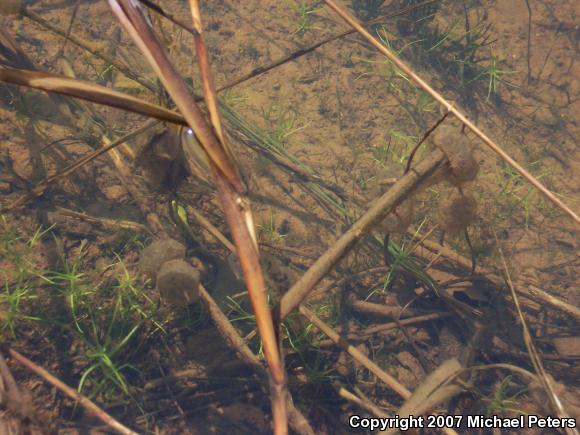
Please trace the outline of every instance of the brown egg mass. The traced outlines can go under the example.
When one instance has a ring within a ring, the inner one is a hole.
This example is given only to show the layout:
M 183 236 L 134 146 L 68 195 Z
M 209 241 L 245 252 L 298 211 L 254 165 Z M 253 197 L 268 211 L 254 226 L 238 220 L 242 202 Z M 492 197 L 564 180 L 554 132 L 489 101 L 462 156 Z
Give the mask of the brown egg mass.
M 179 306 L 186 306 L 193 302 L 199 298 L 199 291 L 200 275 L 199 271 L 191 266 L 185 260 L 179 259 L 166 262 L 161 266 L 157 275 L 157 288 L 162 298 L 169 303 Z
M 172 239 L 167 238 L 155 241 L 148 246 L 142 251 L 140 256 L 139 267 L 146 276 L 154 280 L 156 277 L 161 265 L 165 262 L 171 260 L 184 258 L 186 253 L 185 247 L 180 243 Z
M 438 222 L 442 229 L 451 233 L 456 233 L 464 230 L 477 216 L 477 200 L 472 194 L 456 190 L 445 198 L 442 191 L 442 198 L 439 203 L 437 214 Z
M 435 130 L 432 137 L 432 142 L 444 152 L 449 162 L 451 169 L 446 175 L 446 179 L 454 185 L 458 186 L 464 183 L 475 179 L 479 170 L 479 166 L 473 154 L 471 147 L 465 135 L 461 133 L 460 128 L 452 126 L 448 126 L 444 125 Z

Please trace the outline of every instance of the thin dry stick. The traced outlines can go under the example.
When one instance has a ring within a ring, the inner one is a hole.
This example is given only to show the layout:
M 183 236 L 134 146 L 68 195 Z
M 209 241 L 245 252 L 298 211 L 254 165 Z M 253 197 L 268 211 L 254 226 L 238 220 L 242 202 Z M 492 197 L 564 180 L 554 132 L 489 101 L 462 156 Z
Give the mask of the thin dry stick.
M 339 396 L 352 403 L 368 411 L 377 417 L 382 418 L 389 418 L 389 415 L 372 402 L 362 399 L 341 386 L 338 392 Z
M 245 362 L 249 364 L 256 373 L 263 377 L 265 373 L 264 368 L 257 357 L 246 344 L 232 325 L 227 317 L 222 311 L 219 306 L 214 300 L 204 287 L 201 284 L 199 288 L 201 298 L 204 303 L 218 330 L 226 340 L 240 356 Z
M 395 329 L 400 326 L 405 326 L 429 321 L 438 320 L 444 318 L 451 317 L 453 314 L 446 312 L 439 312 L 430 314 L 422 315 L 393 322 L 388 323 L 374 326 L 363 329 L 357 332 L 357 336 L 366 336 L 387 331 L 393 329 Z
M 389 270 L 391 268 L 388 266 L 380 266 L 364 270 L 345 276 L 337 281 L 333 281 L 322 287 L 312 292 L 310 300 L 314 300 L 317 298 L 323 297 L 325 295 L 331 290 L 336 287 L 340 287 L 346 283 L 366 276 L 375 274 L 379 273 L 383 273 Z
M 236 252 L 235 247 L 211 222 L 200 213 L 192 208 L 188 210 L 198 222 L 205 229 L 226 247 L 230 252 L 234 253 Z
M 80 404 L 90 413 L 97 417 L 107 425 L 121 434 L 130 435 L 137 435 L 137 433 L 128 428 L 116 420 L 110 415 L 101 409 L 90 400 L 64 383 L 44 369 L 31 361 L 13 349 L 9 349 L 9 353 L 12 359 L 13 359 L 33 372 Z
M 415 251 L 425 239 L 426 239 L 438 228 L 438 224 L 435 224 L 432 228 L 418 239 L 408 252 L 410 254 L 409 255 L 414 253 Z M 417 232 L 412 235 L 412 238 L 411 243 L 415 241 L 415 240 L 421 235 Z
M 358 32 L 378 50 L 390 60 L 402 71 L 406 74 L 420 87 L 460 120 L 491 149 L 533 185 L 547 198 L 567 214 L 574 219 L 577 224 L 580 224 L 580 217 L 550 191 L 536 178 L 520 165 L 484 133 L 459 110 L 453 104 L 447 100 L 418 75 L 405 63 L 398 57 L 390 51 L 367 31 L 359 22 L 333 0 L 324 0 L 327 5 L 333 10 L 346 22 Z
M 377 224 L 386 217 L 388 213 L 414 192 L 421 184 L 438 170 L 443 167 L 447 159 L 439 150 L 434 150 L 428 157 L 400 179 L 382 196 L 374 201 L 369 210 L 314 263 L 310 268 L 291 288 L 281 299 L 274 311 L 278 313 L 280 321 L 284 318 L 303 301 L 314 287 L 363 236 Z
M 532 75 L 531 62 L 531 48 L 532 16 L 532 12 L 529 0 L 524 0 L 528 11 L 528 15 L 527 48 L 527 83 L 530 84 L 531 79 Z
M 132 221 L 120 219 L 112 219 L 93 216 L 83 213 L 61 207 L 56 207 L 55 211 L 65 216 L 69 216 L 76 219 L 93 224 L 103 228 L 114 229 L 125 229 L 137 232 L 150 232 L 148 227 L 140 223 Z
M 394 418 L 390 416 L 367 398 L 366 397 L 362 398 L 350 392 L 343 387 L 340 387 L 339 391 L 339 395 L 343 398 L 353 403 L 370 412 L 377 417 L 382 418 Z M 445 434 L 450 435 L 457 435 L 457 432 L 452 429 L 446 428 L 441 429 Z M 384 431 L 380 431 L 377 433 L 385 433 Z M 356 391 L 361 395 L 360 391 Z
M 354 333 L 343 336 L 344 339 L 353 340 L 359 340 L 367 338 L 372 335 L 379 334 L 395 329 L 399 328 L 399 324 L 404 326 L 451 317 L 453 314 L 446 312 L 439 313 L 433 313 L 400 320 L 399 323 L 395 322 L 391 322 L 362 329 Z M 317 343 L 321 347 L 326 347 L 331 346 L 334 342 L 331 340 L 323 340 Z
M 410 170 L 413 159 L 415 154 L 419 148 L 434 130 L 446 119 L 450 112 L 448 110 L 431 128 L 427 130 L 419 142 L 414 147 L 409 155 L 404 173 L 405 174 Z
M 167 233 L 154 209 L 154 205 L 150 197 L 144 194 L 139 183 L 135 179 L 132 173 L 121 156 L 117 149 L 112 149 L 107 155 L 115 168 L 117 178 L 121 181 L 123 186 L 130 194 L 147 220 L 151 229 L 154 234 L 167 236 Z M 110 144 L 108 138 L 102 134 L 102 139 L 105 145 Z
M 389 387 L 400 396 L 405 399 L 411 397 L 411 392 L 402 385 L 394 378 L 385 372 L 358 349 L 350 344 L 340 337 L 340 335 L 320 319 L 310 310 L 303 305 L 298 306 L 299 312 L 332 340 L 350 354 L 354 359 L 362 364 L 366 367 Z
M 64 52 L 65 47 L 71 33 L 73 25 L 77 15 L 80 4 L 80 0 L 77 0 L 73 8 L 73 9 L 67 30 L 65 35 L 61 46 L 57 54 L 56 58 L 61 58 Z M 23 4 L 21 9 L 26 9 Z
M 376 303 L 360 300 L 355 299 L 349 302 L 350 307 L 355 311 L 364 314 L 379 316 L 392 317 L 397 316 L 403 309 L 399 306 L 389 306 L 382 303 Z M 415 314 L 412 310 L 406 310 L 405 314 L 407 318 Z

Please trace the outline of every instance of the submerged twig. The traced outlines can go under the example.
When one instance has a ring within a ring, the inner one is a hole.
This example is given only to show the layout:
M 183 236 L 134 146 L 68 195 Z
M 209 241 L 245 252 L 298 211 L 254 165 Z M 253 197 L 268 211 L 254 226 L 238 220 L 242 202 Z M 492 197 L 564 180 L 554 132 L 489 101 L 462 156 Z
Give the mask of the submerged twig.
M 345 388 L 341 386 L 338 390 L 339 396 L 348 401 L 368 411 L 377 417 L 382 418 L 389 418 L 389 415 L 372 402 L 363 399 L 349 391 Z
M 361 363 L 390 388 L 400 396 L 406 399 L 411 397 L 411 392 L 394 378 L 385 372 L 358 349 L 341 338 L 339 334 L 330 327 L 319 318 L 310 310 L 303 305 L 299 305 L 299 312 L 333 341 L 341 347 L 353 357 L 357 361 Z
M 263 381 L 267 377 L 267 373 L 257 357 L 250 349 L 223 312 L 219 306 L 203 286 L 200 286 L 200 296 L 213 320 L 215 325 L 220 333 L 241 358 L 245 361 Z M 292 428 L 297 432 L 304 435 L 310 435 L 315 433 L 299 410 L 295 408 L 289 397 L 286 400 L 286 406 L 288 410 L 289 422 Z
M 13 349 L 9 349 L 9 353 L 11 358 L 30 370 L 61 391 L 85 408 L 90 413 L 105 423 L 105 424 L 121 434 L 128 435 L 137 435 L 137 433 L 115 420 L 112 416 L 101 409 L 89 399 L 77 391 L 67 385 L 43 368 L 37 365 Z
M 520 280 L 516 281 L 516 291 L 522 296 L 528 299 L 547 305 L 559 311 L 567 314 L 580 321 L 580 309 L 548 293 L 532 283 L 525 283 Z M 472 266 L 472 261 L 464 257 L 451 249 L 429 240 L 423 240 L 420 244 L 430 251 L 437 253 L 438 256 L 442 256 L 464 268 L 470 270 Z M 481 266 L 479 268 L 479 274 L 484 275 L 487 280 L 500 289 L 505 289 L 503 281 L 492 271 Z
M 405 175 L 410 169 L 414 156 L 419 148 L 425 141 L 434 130 L 446 119 L 450 112 L 448 110 L 431 128 L 426 131 L 421 139 L 415 146 L 412 150 L 408 157 L 406 166 L 404 172 Z
M 278 315 L 280 320 L 284 319 L 287 315 L 303 301 L 314 287 L 329 271 L 357 242 L 361 238 L 407 197 L 411 195 L 420 185 L 445 164 L 447 158 L 438 150 L 434 150 L 431 154 L 408 173 L 400 178 L 386 193 L 374 202 L 366 213 L 315 262 L 310 268 L 292 287 L 282 298 L 274 311 Z

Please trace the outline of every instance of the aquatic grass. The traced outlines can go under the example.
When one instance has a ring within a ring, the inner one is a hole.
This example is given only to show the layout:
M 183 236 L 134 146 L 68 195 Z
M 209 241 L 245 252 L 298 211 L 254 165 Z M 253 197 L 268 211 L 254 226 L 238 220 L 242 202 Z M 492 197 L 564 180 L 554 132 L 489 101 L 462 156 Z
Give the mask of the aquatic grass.
M 287 139 L 292 135 L 306 128 L 310 123 L 310 121 L 303 125 L 297 125 L 297 119 L 298 115 L 296 111 L 291 109 L 283 110 L 274 105 L 273 105 L 262 111 L 263 116 L 271 128 L 265 134 L 275 143 L 281 144 L 283 148 Z
M 310 384 L 327 384 L 332 382 L 338 377 L 335 373 L 335 364 L 327 359 L 321 356 L 320 352 L 316 352 L 313 361 L 306 358 L 302 360 L 304 367 L 304 372 Z
M 521 414 L 525 414 L 519 405 L 518 407 L 520 397 L 529 390 L 525 387 L 521 388 L 514 392 L 513 391 L 513 375 L 508 375 L 497 385 L 495 385 L 493 391 L 489 396 L 481 395 L 480 398 L 485 406 L 484 411 L 485 415 L 489 416 L 500 415 L 505 415 L 509 413 Z
M 291 318 L 287 318 L 282 324 L 281 328 L 285 333 L 284 338 L 288 343 L 291 349 L 298 353 L 302 352 L 303 349 L 311 344 L 310 338 L 313 327 L 312 323 L 310 323 L 305 327 L 303 327 L 299 324 L 295 325 Z
M 5 282 L 3 291 L 0 295 L 0 331 L 8 330 L 13 339 L 17 337 L 16 330 L 16 324 L 23 321 L 40 321 L 43 319 L 37 316 L 24 314 L 24 310 L 21 304 L 38 299 L 39 295 L 34 293 L 32 289 L 28 287 L 26 283 L 20 282 L 13 286 L 9 286 L 7 282 Z
M 391 129 L 389 132 L 390 137 L 388 142 L 378 147 L 373 150 L 373 160 L 377 163 L 382 166 L 389 162 L 395 162 L 399 164 L 405 163 L 408 158 L 409 151 L 416 143 L 419 138 L 396 129 Z
M 60 270 L 51 271 L 47 274 L 49 282 L 65 299 L 68 316 L 64 319 L 54 319 L 52 323 L 68 332 L 72 332 L 71 338 L 82 343 L 80 356 L 85 362 L 77 387 L 80 393 L 88 390 L 90 397 L 101 395 L 107 400 L 115 399 L 120 394 L 129 397 L 136 403 L 129 390 L 128 372 L 140 373 L 138 369 L 131 364 L 131 360 L 147 338 L 158 332 L 165 332 L 162 323 L 156 320 L 157 304 L 147 296 L 142 287 L 128 269 L 119 255 L 115 253 L 113 261 L 101 270 L 88 269 L 82 260 L 88 245 L 84 240 L 73 255 L 65 255 L 60 240 L 56 238 L 60 261 Z
M 502 84 L 512 87 L 518 87 L 518 86 L 506 80 L 505 76 L 519 73 L 515 71 L 500 69 L 498 65 L 499 60 L 498 57 L 493 54 L 493 49 L 490 48 L 490 58 L 486 66 L 481 66 L 480 63 L 477 67 L 480 71 L 476 76 L 466 82 L 467 85 L 478 80 L 484 80 L 487 84 L 487 95 L 486 99 L 489 100 L 491 96 L 497 94 L 499 85 Z
M 244 107 L 247 102 L 249 98 L 246 94 L 236 91 L 231 88 L 227 89 L 220 94 L 220 100 L 226 105 L 231 108 L 238 107 Z
M 499 84 L 513 85 L 505 80 L 505 76 L 514 72 L 498 68 L 499 58 L 493 54 L 490 26 L 485 15 L 478 15 L 477 22 L 470 23 L 466 12 L 464 19 L 456 19 L 441 28 L 439 24 L 431 25 L 434 14 L 429 14 L 415 21 L 415 30 L 409 34 L 415 39 L 398 50 L 394 49 L 384 30 L 377 33 L 379 39 L 383 45 L 397 55 L 401 55 L 403 49 L 411 47 L 416 65 L 428 65 L 445 75 L 445 83 L 456 90 L 464 100 L 469 100 L 471 92 L 479 90 L 474 85 L 478 83 L 485 82 L 487 90 L 487 100 L 497 93 Z M 490 56 L 488 60 L 480 54 L 484 48 L 490 48 Z
M 269 217 L 264 224 L 257 224 L 257 229 L 265 242 L 274 243 L 278 242 L 284 239 L 286 235 L 282 234 L 278 231 L 278 227 L 275 220 L 275 212 L 272 210 L 270 210 Z
M 90 379 L 93 383 L 89 397 L 93 397 L 100 393 L 104 393 L 108 397 L 114 397 L 117 391 L 130 396 L 128 382 L 123 372 L 128 369 L 139 372 L 136 367 L 127 362 L 134 351 L 120 352 L 126 350 L 130 341 L 136 334 L 143 324 L 143 320 L 126 319 L 127 312 L 123 307 L 122 295 L 118 295 L 107 325 L 103 325 L 93 309 L 89 304 L 88 309 L 89 326 L 87 334 L 81 332 L 79 336 L 86 345 L 85 356 L 87 360 L 87 364 L 79 381 L 78 389 L 81 393 Z
M 256 322 L 256 318 L 252 310 L 246 309 L 243 305 L 232 297 L 228 296 L 226 298 L 227 304 L 230 310 L 228 314 L 228 318 L 231 323 L 239 323 L 244 330 L 256 330 L 257 325 Z M 264 358 L 264 351 L 262 343 L 257 334 L 251 334 L 251 338 L 247 344 L 251 349 L 255 351 L 260 358 Z M 270 308 L 272 305 L 272 301 L 269 294 L 267 298 Z M 247 296 L 247 291 L 243 293 Z
M 431 37 L 426 39 L 428 47 L 427 50 L 429 52 L 437 49 L 449 39 L 452 38 L 452 35 L 456 29 L 459 24 L 459 21 L 455 21 L 452 25 L 448 26 L 447 30 L 442 33 L 443 34 L 438 34 L 434 32 L 425 32 Z M 459 38 L 460 40 L 467 35 L 467 32 Z M 433 42 L 432 39 L 436 38 L 437 40 Z
M 0 330 L 9 332 L 13 339 L 17 337 L 16 325 L 25 321 L 40 321 L 44 319 L 39 315 L 30 313 L 31 308 L 37 306 L 32 302 L 40 298 L 39 288 L 51 282 L 45 272 L 38 264 L 39 259 L 37 254 L 34 250 L 43 237 L 51 230 L 52 226 L 45 229 L 41 226 L 37 227 L 32 236 L 26 239 L 18 235 L 15 224 L 7 219 L 7 215 L 0 215 L 0 258 L 4 260 L 0 274 L 2 280 L 0 298 Z
M 249 139 L 254 142 L 262 146 L 266 149 L 282 156 L 286 158 L 309 173 L 314 173 L 314 170 L 286 150 L 282 143 L 276 140 L 275 136 L 270 136 L 263 130 L 246 120 L 237 112 L 227 105 L 224 101 L 220 100 L 220 110 L 225 119 L 232 123 L 235 127 Z
M 181 324 L 186 328 L 190 330 L 195 330 L 206 322 L 209 317 L 209 313 L 204 308 L 202 304 L 192 304 L 194 305 L 189 305 L 185 308 L 183 317 L 181 319 Z
M 398 162 L 401 163 L 405 162 L 408 157 L 409 153 L 409 149 L 413 147 L 417 143 L 418 137 L 414 136 L 408 134 L 403 131 L 392 129 L 389 133 L 392 138 L 394 139 L 395 143 L 400 145 L 400 151 L 397 155 L 393 154 Z
M 237 313 L 233 318 L 231 317 L 229 318 L 231 322 L 246 322 L 255 327 L 255 315 L 250 311 L 244 308 L 241 303 L 237 301 L 231 296 L 227 296 L 228 305 L 230 309 L 230 313 Z
M 320 27 L 313 24 L 312 15 L 321 9 L 319 0 L 313 3 L 306 0 L 292 0 L 294 1 L 285 0 L 288 6 L 297 17 L 297 22 L 294 30 L 292 33 L 302 37 L 309 31 L 314 30 L 320 30 Z
M 458 83 L 460 92 L 465 98 L 474 84 L 483 82 L 486 86 L 486 100 L 490 100 L 492 96 L 497 95 L 500 84 L 512 87 L 519 87 L 505 79 L 508 76 L 519 72 L 499 68 L 500 59 L 493 51 L 493 41 L 490 41 L 490 25 L 483 19 L 474 25 L 466 23 L 465 30 L 457 35 L 456 29 L 460 23 L 456 21 L 445 30 L 442 35 L 438 35 L 436 30 L 425 31 L 432 38 L 439 38 L 438 42 L 426 49 L 428 53 L 442 47 L 433 60 L 429 55 L 428 62 L 432 60 L 450 75 L 449 85 L 457 86 L 453 83 Z M 480 54 L 483 48 L 488 48 L 490 54 L 486 57 Z M 458 81 L 453 81 L 453 76 L 459 77 Z M 449 70 L 449 66 L 454 67 Z
M 374 295 L 385 291 L 393 281 L 399 268 L 412 275 L 419 281 L 432 290 L 438 295 L 438 284 L 431 278 L 429 274 L 424 271 L 420 260 L 409 252 L 410 246 L 403 242 L 400 246 L 389 238 L 386 247 L 389 258 L 390 270 L 384 278 L 382 288 L 372 290 L 365 299 L 365 301 L 370 299 Z M 381 245 L 383 250 L 385 249 L 384 240 L 378 233 L 373 236 L 377 242 Z
M 381 165 L 381 166 L 390 161 L 397 160 L 399 159 L 394 157 L 394 150 L 392 144 L 392 140 L 389 141 L 373 149 L 373 160 L 377 163 Z M 374 177 L 372 176 L 367 179 L 367 181 Z
M 62 291 L 66 302 L 66 305 L 70 312 L 75 327 L 81 335 L 84 333 L 81 325 L 80 318 L 82 312 L 87 301 L 87 297 L 95 292 L 95 287 L 88 285 L 84 282 L 85 273 L 81 271 L 81 258 L 83 250 L 86 245 L 86 241 L 82 241 L 79 247 L 77 256 L 72 261 L 67 258 L 63 251 L 62 243 L 56 238 L 59 254 L 61 267 L 61 271 L 51 271 L 49 274 L 49 279 L 56 287 Z
M 297 313 L 292 313 L 282 322 L 280 327 L 283 332 L 283 340 L 288 343 L 291 349 L 299 355 L 302 360 L 304 353 L 312 348 L 314 339 L 319 338 L 321 334 L 310 321 L 305 326 L 300 322 L 301 315 Z M 247 309 L 242 304 L 232 297 L 227 296 L 227 304 L 230 309 L 229 316 L 229 321 L 239 323 L 244 330 L 248 329 L 255 330 L 255 317 L 253 313 Z M 328 304 L 318 304 L 312 309 L 319 315 L 330 316 L 333 311 L 332 307 Z M 251 334 L 250 347 L 257 350 L 258 354 L 262 357 L 262 348 L 260 342 L 256 340 L 256 336 Z M 273 307 L 275 301 L 270 297 L 268 297 L 269 304 Z M 331 319 L 332 324 L 336 324 L 336 318 Z
M 285 318 L 281 325 L 281 327 L 285 333 L 284 338 L 288 343 L 291 349 L 300 354 L 300 358 L 303 358 L 305 352 L 309 350 L 316 349 L 314 342 L 322 338 L 325 335 L 319 331 L 312 322 L 308 321 L 304 325 L 305 318 L 299 313 L 292 313 Z M 317 316 L 326 318 L 327 324 L 334 326 L 337 322 L 335 311 L 330 303 L 318 303 L 312 307 L 312 310 Z
M 123 263 L 119 262 L 115 266 L 120 264 L 121 274 L 117 276 L 118 282 L 109 288 L 100 287 L 97 292 L 85 292 L 78 295 L 85 300 L 78 301 L 77 308 L 73 313 L 74 317 L 76 337 L 84 343 L 85 350 L 82 355 L 86 361 L 78 386 L 79 392 L 89 388 L 91 398 L 102 393 L 108 400 L 114 398 L 120 393 L 134 400 L 129 391 L 129 382 L 126 375 L 128 371 L 140 374 L 139 370 L 130 362 L 141 347 L 145 339 L 158 332 L 165 333 L 164 326 L 153 317 L 156 312 L 156 306 L 135 284 L 134 280 L 127 271 Z M 112 305 L 107 301 L 111 293 L 114 297 Z
M 416 101 L 415 105 L 415 109 L 418 114 L 423 115 L 426 113 L 431 113 L 435 111 L 436 107 L 436 102 L 427 94 L 423 92 L 419 92 Z
M 377 76 L 385 80 L 386 88 L 402 97 L 406 97 L 406 90 L 401 89 L 401 84 L 409 84 L 410 80 L 408 76 L 389 59 L 385 58 L 380 60 L 376 60 L 368 58 L 361 58 L 360 60 L 368 64 L 379 66 L 378 72 L 375 67 L 374 69 L 360 74 L 355 78 L 355 81 L 367 76 Z M 405 51 L 410 49 L 413 45 L 421 43 L 422 40 L 413 41 L 403 45 L 400 49 L 396 49 L 393 45 L 384 26 L 381 26 L 376 33 L 379 40 L 385 47 L 399 56 Z
M 149 321 L 158 332 L 167 333 L 162 324 L 158 322 L 154 317 L 158 310 L 158 305 L 143 291 L 143 287 L 137 283 L 136 279 L 128 270 L 120 257 L 116 254 L 117 262 L 112 267 L 119 266 L 122 272 L 116 276 L 118 282 L 113 288 L 114 293 L 118 294 L 122 304 L 122 309 L 124 310 L 121 314 L 121 318 L 130 316 L 130 312 L 138 313 L 139 317 L 145 321 Z

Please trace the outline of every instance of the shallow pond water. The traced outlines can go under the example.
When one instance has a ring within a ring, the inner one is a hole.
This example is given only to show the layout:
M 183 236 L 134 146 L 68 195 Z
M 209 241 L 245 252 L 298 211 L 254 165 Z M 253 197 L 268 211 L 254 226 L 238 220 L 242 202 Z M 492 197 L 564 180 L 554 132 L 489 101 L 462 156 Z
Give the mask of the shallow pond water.
M 1 339 L 91 398 L 125 424 L 142 433 L 269 433 L 270 413 L 267 389 L 221 337 L 201 301 L 179 308 L 164 301 L 138 266 L 140 252 L 154 240 L 169 236 L 186 245 L 188 266 L 199 270 L 204 287 L 220 294 L 219 305 L 255 353 L 262 357 L 251 308 L 238 277 L 222 278 L 231 250 L 214 236 L 219 231 L 231 238 L 217 193 L 203 163 L 187 164 L 192 152 L 181 148 L 179 131 L 134 113 L 14 85 L 0 84 L 0 203 L 3 209 L 33 191 L 28 203 L 0 216 Z M 417 149 L 412 165 L 428 158 L 438 135 L 448 127 L 457 130 L 455 148 L 469 149 L 479 169 L 476 177 L 438 179 L 404 200 L 385 224 L 363 238 L 313 291 L 308 307 L 412 392 L 445 360 L 455 357 L 468 366 L 507 363 L 533 372 L 509 289 L 503 279 L 507 269 L 521 300 L 535 343 L 569 413 L 578 417 L 579 300 L 578 287 L 578 225 L 537 191 L 481 141 L 449 116 L 434 136 Z M 272 305 L 365 211 L 371 200 L 394 185 L 405 169 L 412 149 L 445 112 L 428 94 L 355 32 L 322 2 L 223 0 L 202 3 L 205 37 L 228 138 L 247 184 L 269 286 L 278 288 L 268 295 Z M 474 122 L 517 161 L 575 211 L 579 211 L 580 168 L 579 3 L 573 0 L 435 1 L 423 6 L 412 0 L 354 1 L 339 3 L 367 24 L 368 30 Z M 3 67 L 43 71 L 98 84 L 161 106 L 174 107 L 146 61 L 105 2 L 41 1 L 1 4 L 0 63 Z M 304 317 L 294 312 L 281 327 L 290 392 L 296 405 L 317 433 L 349 433 L 347 416 L 364 411 L 341 394 L 341 386 L 393 414 L 404 402 L 357 361 L 353 360 Z M 447 413 L 511 416 L 523 412 L 546 414 L 545 399 L 528 380 L 502 368 L 481 372 Z M 162 4 L 167 16 L 148 10 L 155 31 L 190 88 L 202 93 L 192 33 L 166 18 L 189 23 L 188 2 L 171 0 Z M 17 365 L 9 365 L 21 387 L 32 391 L 34 405 L 55 430 L 79 430 L 100 425 Z M 41 190 L 42 182 L 88 154 L 141 127 L 143 132 Z M 196 217 L 199 212 L 215 229 Z

